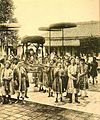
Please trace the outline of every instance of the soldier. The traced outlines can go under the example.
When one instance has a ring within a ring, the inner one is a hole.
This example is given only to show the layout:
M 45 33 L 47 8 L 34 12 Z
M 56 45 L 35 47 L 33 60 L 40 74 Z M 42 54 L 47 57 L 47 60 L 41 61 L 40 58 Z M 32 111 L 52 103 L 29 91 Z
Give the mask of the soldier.
M 11 100 L 12 89 L 11 91 L 12 86 L 11 88 L 12 83 L 13 73 L 10 67 L 10 65 L 11 65 L 9 61 L 6 61 L 4 68 L 5 69 L 2 69 L 1 73 L 1 77 L 2 91 L 2 104 L 6 103 L 6 96 L 8 96 L 8 98 L 7 99 L 10 104 L 12 103 Z

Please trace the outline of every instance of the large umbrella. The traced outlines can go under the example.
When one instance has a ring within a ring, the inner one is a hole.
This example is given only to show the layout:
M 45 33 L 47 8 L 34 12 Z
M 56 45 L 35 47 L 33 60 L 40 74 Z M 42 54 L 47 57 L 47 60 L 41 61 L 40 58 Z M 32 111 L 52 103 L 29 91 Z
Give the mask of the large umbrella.
M 59 29 L 70 28 L 78 26 L 74 23 L 54 23 L 56 24 L 52 24 L 48 27 L 51 29 Z
M 41 44 L 42 48 L 42 62 L 43 60 L 43 45 L 45 42 L 45 38 L 41 36 L 28 36 L 26 37 L 21 40 L 21 43 L 23 43 L 23 54 L 24 52 L 24 45 L 26 45 L 26 51 L 28 48 L 28 43 L 37 43 L 38 45 Z
M 51 24 L 49 27 L 49 29 L 57 30 L 61 30 L 62 32 L 62 50 L 63 64 L 63 68 L 64 66 L 64 29 L 67 28 L 72 28 L 78 26 L 74 23 L 54 23 L 56 24 Z
M 45 38 L 41 36 L 28 36 L 24 38 L 23 38 L 21 42 L 24 44 L 28 43 L 32 43 L 43 44 L 45 43 Z

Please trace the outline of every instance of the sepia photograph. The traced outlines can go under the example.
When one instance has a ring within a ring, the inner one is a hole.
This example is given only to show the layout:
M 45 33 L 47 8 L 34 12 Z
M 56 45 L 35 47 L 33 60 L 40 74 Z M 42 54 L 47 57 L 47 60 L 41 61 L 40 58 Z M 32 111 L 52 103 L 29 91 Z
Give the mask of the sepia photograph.
M 100 120 L 100 0 L 0 0 L 0 120 Z

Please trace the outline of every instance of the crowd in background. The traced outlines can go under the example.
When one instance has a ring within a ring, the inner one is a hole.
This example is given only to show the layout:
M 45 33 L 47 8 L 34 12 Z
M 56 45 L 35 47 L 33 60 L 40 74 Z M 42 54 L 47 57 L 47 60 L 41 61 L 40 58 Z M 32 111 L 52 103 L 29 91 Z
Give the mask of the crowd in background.
M 36 56 L 36 55 L 32 49 L 30 49 L 28 54 L 21 59 L 20 60 L 19 56 L 15 56 L 12 54 L 6 58 L 6 55 L 1 61 L 2 65 L 1 70 L 1 75 L 2 97 L 2 104 L 7 102 L 11 104 L 11 95 L 15 94 L 16 92 L 17 96 L 17 100 L 16 103 L 18 103 L 21 96 L 22 102 L 25 103 L 24 98 L 28 98 L 27 94 L 28 88 L 31 83 L 34 83 L 34 87 L 39 87 L 39 91 L 48 92 L 48 97 L 53 97 L 55 94 L 56 98 L 56 101 L 54 102 L 58 102 L 59 98 L 59 94 L 60 96 L 60 101 L 63 102 L 63 93 L 66 93 L 66 98 L 68 98 L 70 103 L 74 101 L 78 103 L 80 103 L 79 99 L 78 101 L 78 97 L 85 98 L 83 97 L 88 97 L 88 93 L 87 90 L 89 86 L 89 83 L 92 82 L 93 84 L 98 83 L 97 78 L 96 80 L 97 74 L 97 70 L 98 64 L 96 61 L 96 57 L 94 56 L 90 57 L 90 56 L 87 57 L 86 55 L 74 56 L 67 54 L 64 56 L 59 56 L 54 53 L 56 52 L 52 52 L 51 55 L 48 55 L 43 58 L 40 56 L 41 57 Z M 91 76 L 92 80 L 91 82 L 90 78 Z

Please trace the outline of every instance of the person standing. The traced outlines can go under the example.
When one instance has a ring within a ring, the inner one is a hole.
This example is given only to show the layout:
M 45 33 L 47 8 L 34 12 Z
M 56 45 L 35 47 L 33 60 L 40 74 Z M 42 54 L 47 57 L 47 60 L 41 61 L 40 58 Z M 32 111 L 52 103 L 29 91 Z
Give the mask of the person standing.
M 68 78 L 69 76 L 68 85 L 68 89 L 67 87 L 69 96 L 70 99 L 69 102 L 72 103 L 74 101 L 78 103 L 80 103 L 78 100 L 77 92 L 78 84 L 77 85 L 78 81 L 78 68 L 76 64 L 75 65 L 75 60 L 73 57 L 71 60 L 71 63 L 68 68 Z
M 24 96 L 28 94 L 26 93 L 27 91 L 27 77 L 28 79 L 26 69 L 24 68 L 25 64 L 24 66 L 24 61 L 20 62 L 18 64 L 18 86 L 17 95 L 17 99 L 16 103 L 20 102 L 19 101 L 20 94 L 22 98 L 22 102 L 25 103 L 24 98 L 27 96 Z
M 85 64 L 85 60 L 83 59 L 81 59 L 80 62 L 80 66 L 79 73 L 78 78 L 79 76 L 79 81 L 81 93 L 81 97 L 84 98 L 84 97 L 88 97 L 87 93 L 88 85 L 88 65 Z
M 62 98 L 63 96 L 62 95 L 64 91 L 63 90 L 63 84 L 62 86 L 63 79 L 64 75 L 65 77 L 65 72 L 63 68 L 63 65 L 61 63 L 57 63 L 57 66 L 54 70 L 54 77 L 55 75 L 54 86 L 56 88 L 54 88 L 56 92 L 56 101 L 55 101 L 57 104 L 58 100 L 58 94 L 60 94 L 60 101 L 63 102 Z
M 13 87 L 11 87 L 12 83 L 11 85 L 13 78 L 12 80 L 13 76 L 13 72 L 10 67 L 11 65 L 9 61 L 6 61 L 5 65 L 1 72 L 1 77 L 2 91 L 2 103 L 1 101 L 2 104 L 6 103 L 6 98 L 7 100 L 10 104 L 12 103 L 11 100 L 11 96 L 12 92 L 11 88 Z M 8 97 L 7 98 L 7 96 L 8 96 Z
M 43 91 L 45 93 L 48 86 L 47 82 L 48 84 L 48 75 L 47 74 L 49 70 L 47 69 L 49 69 L 47 65 L 45 64 L 42 69 L 43 75 L 43 77 L 41 78 L 43 78 L 41 83 L 39 91 Z
M 50 63 L 48 63 L 48 73 L 47 71 L 48 81 L 47 82 L 49 90 L 49 94 L 48 97 L 53 97 L 53 91 L 52 86 L 53 88 L 54 75 L 54 70 L 53 63 L 54 65 L 53 61 L 50 61 Z
M 64 67 L 65 71 L 65 77 L 64 84 L 65 82 L 64 86 L 65 84 L 66 96 L 64 97 L 68 97 L 68 90 L 67 89 L 69 76 L 68 78 L 68 67 L 70 64 L 69 60 L 67 58 L 65 65 L 65 69 Z
M 90 65 L 90 74 L 92 78 L 93 82 L 93 86 L 95 83 L 95 78 L 96 80 L 97 74 L 97 70 L 98 64 L 96 60 L 96 57 L 93 57 L 93 60 Z M 97 81 L 96 81 L 97 84 L 99 82 Z

